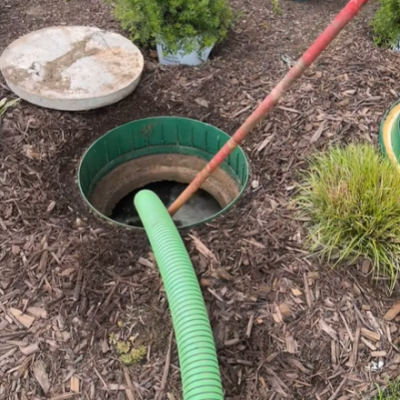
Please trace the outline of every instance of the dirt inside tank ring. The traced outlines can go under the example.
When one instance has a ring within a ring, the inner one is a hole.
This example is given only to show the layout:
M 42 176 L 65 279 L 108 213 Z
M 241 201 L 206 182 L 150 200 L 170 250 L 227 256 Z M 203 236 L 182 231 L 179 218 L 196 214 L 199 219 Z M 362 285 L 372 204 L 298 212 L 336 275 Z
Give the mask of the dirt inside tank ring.
M 199 157 L 180 154 L 157 154 L 146 156 L 131 160 L 115 168 L 100 180 L 95 187 L 89 198 L 91 205 L 100 213 L 107 217 L 111 215 L 113 209 L 120 200 L 131 192 L 154 182 L 165 181 L 173 181 L 186 184 L 190 183 L 199 171 L 206 165 L 206 161 Z M 240 193 L 240 189 L 237 182 L 227 173 L 223 170 L 219 168 L 206 182 L 201 188 L 214 197 L 223 209 L 238 197 Z

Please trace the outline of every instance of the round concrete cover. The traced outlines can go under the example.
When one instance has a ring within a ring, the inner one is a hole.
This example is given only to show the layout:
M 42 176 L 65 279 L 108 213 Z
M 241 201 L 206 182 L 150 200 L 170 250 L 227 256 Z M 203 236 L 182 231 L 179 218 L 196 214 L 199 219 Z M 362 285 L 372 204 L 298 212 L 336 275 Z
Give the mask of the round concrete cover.
M 31 33 L 20 38 L 7 47 L 0 58 L 0 69 L 9 87 L 16 95 L 29 102 L 47 108 L 70 111 L 88 110 L 115 103 L 130 94 L 138 85 L 144 66 L 144 60 L 140 51 L 131 41 L 116 33 L 104 31 L 94 27 L 70 26 L 60 26 L 42 29 Z

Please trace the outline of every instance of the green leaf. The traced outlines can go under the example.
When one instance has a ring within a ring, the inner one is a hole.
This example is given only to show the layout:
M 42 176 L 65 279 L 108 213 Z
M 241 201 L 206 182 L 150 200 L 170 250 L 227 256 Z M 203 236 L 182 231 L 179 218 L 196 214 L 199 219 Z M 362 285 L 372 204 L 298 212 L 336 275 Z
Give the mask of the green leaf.
M 6 113 L 7 109 L 13 106 L 18 103 L 20 99 L 17 99 L 9 100 L 6 98 L 4 98 L 0 100 L 0 117 L 1 117 Z

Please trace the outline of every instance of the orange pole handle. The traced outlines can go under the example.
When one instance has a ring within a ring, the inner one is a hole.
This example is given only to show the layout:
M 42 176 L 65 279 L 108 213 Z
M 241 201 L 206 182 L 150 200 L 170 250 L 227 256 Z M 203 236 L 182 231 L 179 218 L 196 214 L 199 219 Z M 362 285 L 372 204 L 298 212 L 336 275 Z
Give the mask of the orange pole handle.
M 237 146 L 241 143 L 260 120 L 262 120 L 275 105 L 282 96 L 315 60 L 347 24 L 361 9 L 369 0 L 350 0 L 348 4 L 342 10 L 333 21 L 296 63 L 270 93 L 222 148 L 218 152 L 212 159 L 173 203 L 168 210 L 169 214 L 172 216 L 188 201 L 207 179 L 223 162 Z

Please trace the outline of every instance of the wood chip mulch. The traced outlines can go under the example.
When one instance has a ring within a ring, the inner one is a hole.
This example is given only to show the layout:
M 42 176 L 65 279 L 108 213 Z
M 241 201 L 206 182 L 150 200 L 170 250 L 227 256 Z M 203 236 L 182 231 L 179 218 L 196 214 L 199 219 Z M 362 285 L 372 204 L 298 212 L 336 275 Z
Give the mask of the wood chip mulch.
M 228 40 L 216 50 L 210 62 L 200 68 L 165 68 L 146 52 L 146 71 L 136 93 L 112 107 L 84 113 L 67 113 L 41 109 L 23 101 L 7 112 L 0 125 L 0 399 L 30 400 L 95 399 L 181 400 L 179 365 L 165 293 L 145 235 L 112 228 L 91 215 L 81 199 L 75 178 L 80 157 L 94 139 L 130 120 L 159 115 L 184 116 L 204 121 L 232 133 L 288 70 L 291 59 L 295 61 L 347 2 L 343 0 L 297 2 L 281 0 L 282 14 L 274 15 L 271 3 L 260 0 L 234 2 L 239 18 Z M 384 282 L 371 283 L 368 263 L 334 271 L 311 257 L 305 249 L 303 224 L 296 219 L 290 201 L 294 192 L 299 170 L 307 166 L 307 155 L 330 144 L 366 140 L 378 144 L 379 123 L 386 109 L 400 96 L 399 54 L 374 48 L 368 23 L 377 5 L 375 0 L 352 22 L 242 145 L 251 162 L 251 183 L 235 209 L 207 226 L 188 232 L 182 232 L 201 284 L 213 327 L 226 400 L 289 399 L 344 400 L 368 398 L 388 379 L 400 375 L 399 288 L 390 299 L 385 295 Z M 107 5 L 101 0 L 1 0 L 0 5 L 0 51 L 22 34 L 47 26 L 62 24 L 88 24 L 119 31 Z M 148 351 L 142 362 L 128 367 L 121 364 L 114 343 L 131 338 Z M 0 98 L 13 96 L 1 80 Z

